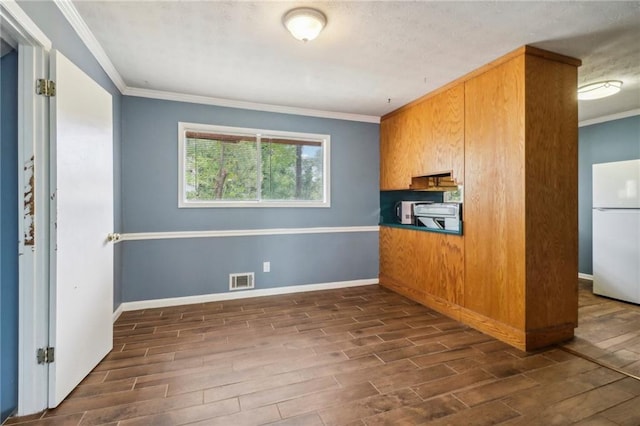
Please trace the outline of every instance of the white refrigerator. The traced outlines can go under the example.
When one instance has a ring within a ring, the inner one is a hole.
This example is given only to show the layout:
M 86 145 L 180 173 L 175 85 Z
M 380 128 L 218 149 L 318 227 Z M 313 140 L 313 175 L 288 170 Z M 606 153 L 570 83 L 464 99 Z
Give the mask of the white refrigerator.
M 634 160 L 597 164 L 593 165 L 593 231 L 592 235 L 593 259 L 593 293 L 633 303 L 640 304 L 640 159 Z

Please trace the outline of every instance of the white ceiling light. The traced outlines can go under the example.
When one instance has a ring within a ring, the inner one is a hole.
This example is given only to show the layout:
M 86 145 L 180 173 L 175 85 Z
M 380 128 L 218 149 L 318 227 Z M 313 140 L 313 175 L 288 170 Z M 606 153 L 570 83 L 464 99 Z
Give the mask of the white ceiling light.
M 606 81 L 602 81 L 582 86 L 578 88 L 578 99 L 583 100 L 591 100 L 598 99 L 613 95 L 617 93 L 621 90 L 622 81 L 616 80 L 608 80 Z
M 327 21 L 325 15 L 318 10 L 310 8 L 297 8 L 289 11 L 283 16 L 283 22 L 285 26 L 293 36 L 296 39 L 306 42 L 315 39 L 325 26 Z

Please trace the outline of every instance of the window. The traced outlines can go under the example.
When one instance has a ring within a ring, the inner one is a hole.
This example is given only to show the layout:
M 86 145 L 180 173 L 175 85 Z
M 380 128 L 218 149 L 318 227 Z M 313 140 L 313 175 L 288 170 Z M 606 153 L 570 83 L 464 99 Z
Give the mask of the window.
M 179 122 L 179 207 L 329 207 L 329 153 L 330 135 L 323 135 L 227 127 Z

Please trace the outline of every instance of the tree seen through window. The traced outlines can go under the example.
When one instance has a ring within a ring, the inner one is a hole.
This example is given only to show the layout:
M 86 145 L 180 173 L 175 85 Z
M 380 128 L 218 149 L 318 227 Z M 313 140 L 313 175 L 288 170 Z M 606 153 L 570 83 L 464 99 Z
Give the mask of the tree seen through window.
M 186 201 L 324 201 L 324 153 L 322 140 L 304 140 L 256 135 L 229 134 L 187 131 L 185 135 L 184 181 Z

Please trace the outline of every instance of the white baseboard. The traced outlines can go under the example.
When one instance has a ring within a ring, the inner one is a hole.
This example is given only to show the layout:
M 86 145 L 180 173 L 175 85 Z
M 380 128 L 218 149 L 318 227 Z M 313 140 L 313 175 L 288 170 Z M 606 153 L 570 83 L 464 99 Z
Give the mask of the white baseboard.
M 116 309 L 113 313 L 113 322 L 115 323 L 122 313 L 123 311 L 123 303 L 121 303 Z
M 372 279 L 366 279 L 346 281 L 315 284 L 300 285 L 263 289 L 248 290 L 181 297 L 149 300 L 129 302 L 124 302 L 118 307 L 114 313 L 114 321 L 119 317 L 122 312 L 135 310 L 157 308 L 200 303 L 258 297 L 324 290 L 344 288 L 378 284 L 378 278 Z
M 337 282 L 280 287 L 268 289 L 259 289 L 234 292 L 208 294 L 202 295 L 128 302 L 121 303 L 113 313 L 113 321 L 115 322 L 123 312 L 135 310 L 156 308 L 201 303 L 266 296 L 288 294 L 303 292 L 344 288 L 378 284 L 378 278 L 373 279 L 367 279 Z M 593 281 L 593 276 L 588 274 L 578 273 L 578 278 Z

